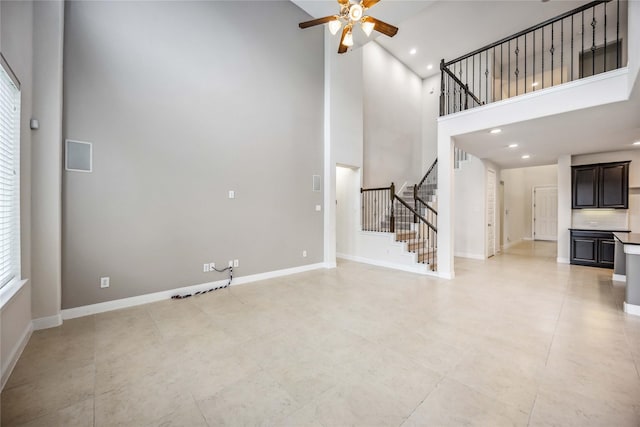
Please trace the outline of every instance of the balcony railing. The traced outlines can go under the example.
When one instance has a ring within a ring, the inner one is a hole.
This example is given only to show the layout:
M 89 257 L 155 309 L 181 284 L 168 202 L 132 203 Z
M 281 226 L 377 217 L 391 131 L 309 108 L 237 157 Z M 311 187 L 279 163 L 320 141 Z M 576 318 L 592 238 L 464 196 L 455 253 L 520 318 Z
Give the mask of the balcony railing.
M 618 0 L 598 0 L 587 4 L 448 62 L 441 61 L 441 83 L 440 112 L 441 116 L 461 111 L 619 68 L 626 64 L 626 48 L 623 43 L 626 32 L 627 2 Z

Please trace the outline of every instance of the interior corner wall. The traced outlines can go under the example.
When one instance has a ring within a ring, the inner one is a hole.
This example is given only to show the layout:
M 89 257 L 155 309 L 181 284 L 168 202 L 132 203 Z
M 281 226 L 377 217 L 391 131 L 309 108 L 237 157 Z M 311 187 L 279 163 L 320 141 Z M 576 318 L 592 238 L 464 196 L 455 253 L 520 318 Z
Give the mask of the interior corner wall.
M 323 262 L 323 214 L 314 208 L 323 203 L 323 192 L 312 192 L 312 175 L 323 174 L 323 122 L 324 76 L 322 28 L 300 31 L 296 24 L 309 17 L 291 2 L 68 2 L 65 9 L 64 84 L 64 137 L 93 143 L 93 173 L 64 172 L 63 181 L 63 309 L 225 279 L 226 275 L 202 272 L 203 263 L 213 262 L 222 267 L 231 259 L 238 259 L 237 277 Z M 99 289 L 100 276 L 110 276 L 111 288 Z M 226 196 L 234 189 L 235 200 Z
M 399 190 L 403 183 L 414 184 L 422 177 L 422 80 L 404 65 L 374 41 L 363 46 L 364 118 L 364 155 L 363 182 L 366 187 L 377 187 L 388 186 L 393 182 Z M 355 81 L 358 76 L 351 76 Z
M 422 152 L 421 175 L 424 175 L 437 157 L 437 134 L 439 111 L 440 77 L 440 73 L 431 77 L 424 79 L 422 83 Z
M 558 178 L 557 182 L 558 190 L 558 207 L 557 262 L 569 264 L 570 260 L 570 236 L 569 229 L 572 225 L 572 212 L 571 208 L 572 204 L 571 200 L 572 196 L 571 181 L 571 155 L 563 155 L 558 158 L 557 167 L 557 174 Z
M 33 1 L 0 1 L 0 50 L 21 83 L 20 167 L 21 205 L 21 273 L 23 278 L 29 278 L 31 274 L 31 133 L 29 122 L 32 113 L 33 47 Z M 7 375 L 5 371 L 21 345 L 21 341 L 31 326 L 31 284 L 28 282 L 0 311 L 0 363 L 3 377 Z

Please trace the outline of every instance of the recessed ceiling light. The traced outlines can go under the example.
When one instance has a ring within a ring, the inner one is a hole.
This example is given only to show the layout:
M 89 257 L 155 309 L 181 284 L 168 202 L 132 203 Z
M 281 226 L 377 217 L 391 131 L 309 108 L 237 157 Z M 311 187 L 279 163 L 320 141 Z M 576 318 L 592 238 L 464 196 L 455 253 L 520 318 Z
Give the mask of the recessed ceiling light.
M 433 69 L 433 65 L 432 64 L 428 64 L 427 66 L 427 70 L 429 70 Z
M 492 134 L 497 134 L 502 132 L 502 130 L 498 128 L 494 129 L 493 129 L 489 132 Z
M 521 158 L 524 159 L 529 159 L 530 157 L 530 155 L 526 154 L 524 155 L 522 155 Z
M 533 82 L 531 86 L 534 87 L 538 86 L 539 83 L 537 82 Z
M 518 144 L 516 143 L 511 143 L 513 144 L 509 144 L 508 147 L 509 148 L 514 148 L 518 147 Z
M 636 145 L 636 146 L 640 145 L 640 141 L 636 141 L 635 143 L 634 141 L 632 145 Z
M 416 48 L 412 48 L 409 53 L 412 55 L 415 55 L 417 53 L 417 49 Z

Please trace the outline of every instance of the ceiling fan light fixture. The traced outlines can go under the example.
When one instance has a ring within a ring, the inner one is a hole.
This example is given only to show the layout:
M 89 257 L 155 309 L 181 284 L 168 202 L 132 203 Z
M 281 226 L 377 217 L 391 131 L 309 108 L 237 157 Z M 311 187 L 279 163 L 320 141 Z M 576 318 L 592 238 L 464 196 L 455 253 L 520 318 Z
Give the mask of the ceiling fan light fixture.
M 336 35 L 339 30 L 341 29 L 342 25 L 341 21 L 339 19 L 335 19 L 335 20 L 329 22 L 328 27 L 332 35 Z
M 368 38 L 369 37 L 373 31 L 375 26 L 375 23 L 372 22 L 367 20 L 363 20 L 363 22 L 361 24 L 362 29 Z
M 363 16 L 364 12 L 363 6 L 357 3 L 351 5 L 349 11 L 349 18 L 350 20 L 355 22 L 360 20 Z
M 342 44 L 345 46 L 349 47 L 353 46 L 353 37 L 351 29 L 349 29 L 349 30 L 345 36 Z

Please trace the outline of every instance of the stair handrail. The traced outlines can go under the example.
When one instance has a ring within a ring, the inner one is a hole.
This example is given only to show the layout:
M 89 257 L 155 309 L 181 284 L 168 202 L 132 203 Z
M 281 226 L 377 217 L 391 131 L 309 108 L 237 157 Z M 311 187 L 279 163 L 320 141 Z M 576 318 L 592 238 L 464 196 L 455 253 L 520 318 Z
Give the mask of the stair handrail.
M 432 207 L 426 202 L 421 198 L 419 196 L 415 196 L 415 200 L 421 203 L 430 211 L 437 216 L 438 214 L 437 210 L 436 210 Z
M 418 185 L 418 189 L 420 189 L 431 173 L 436 165 L 437 165 L 438 159 L 436 158 L 427 171 Z
M 415 217 L 419 219 L 427 225 L 430 229 L 436 233 L 437 233 L 437 228 L 431 224 L 428 220 L 421 215 L 401 198 L 396 195 L 394 195 L 394 200 L 398 201 L 408 209 L 414 216 Z

